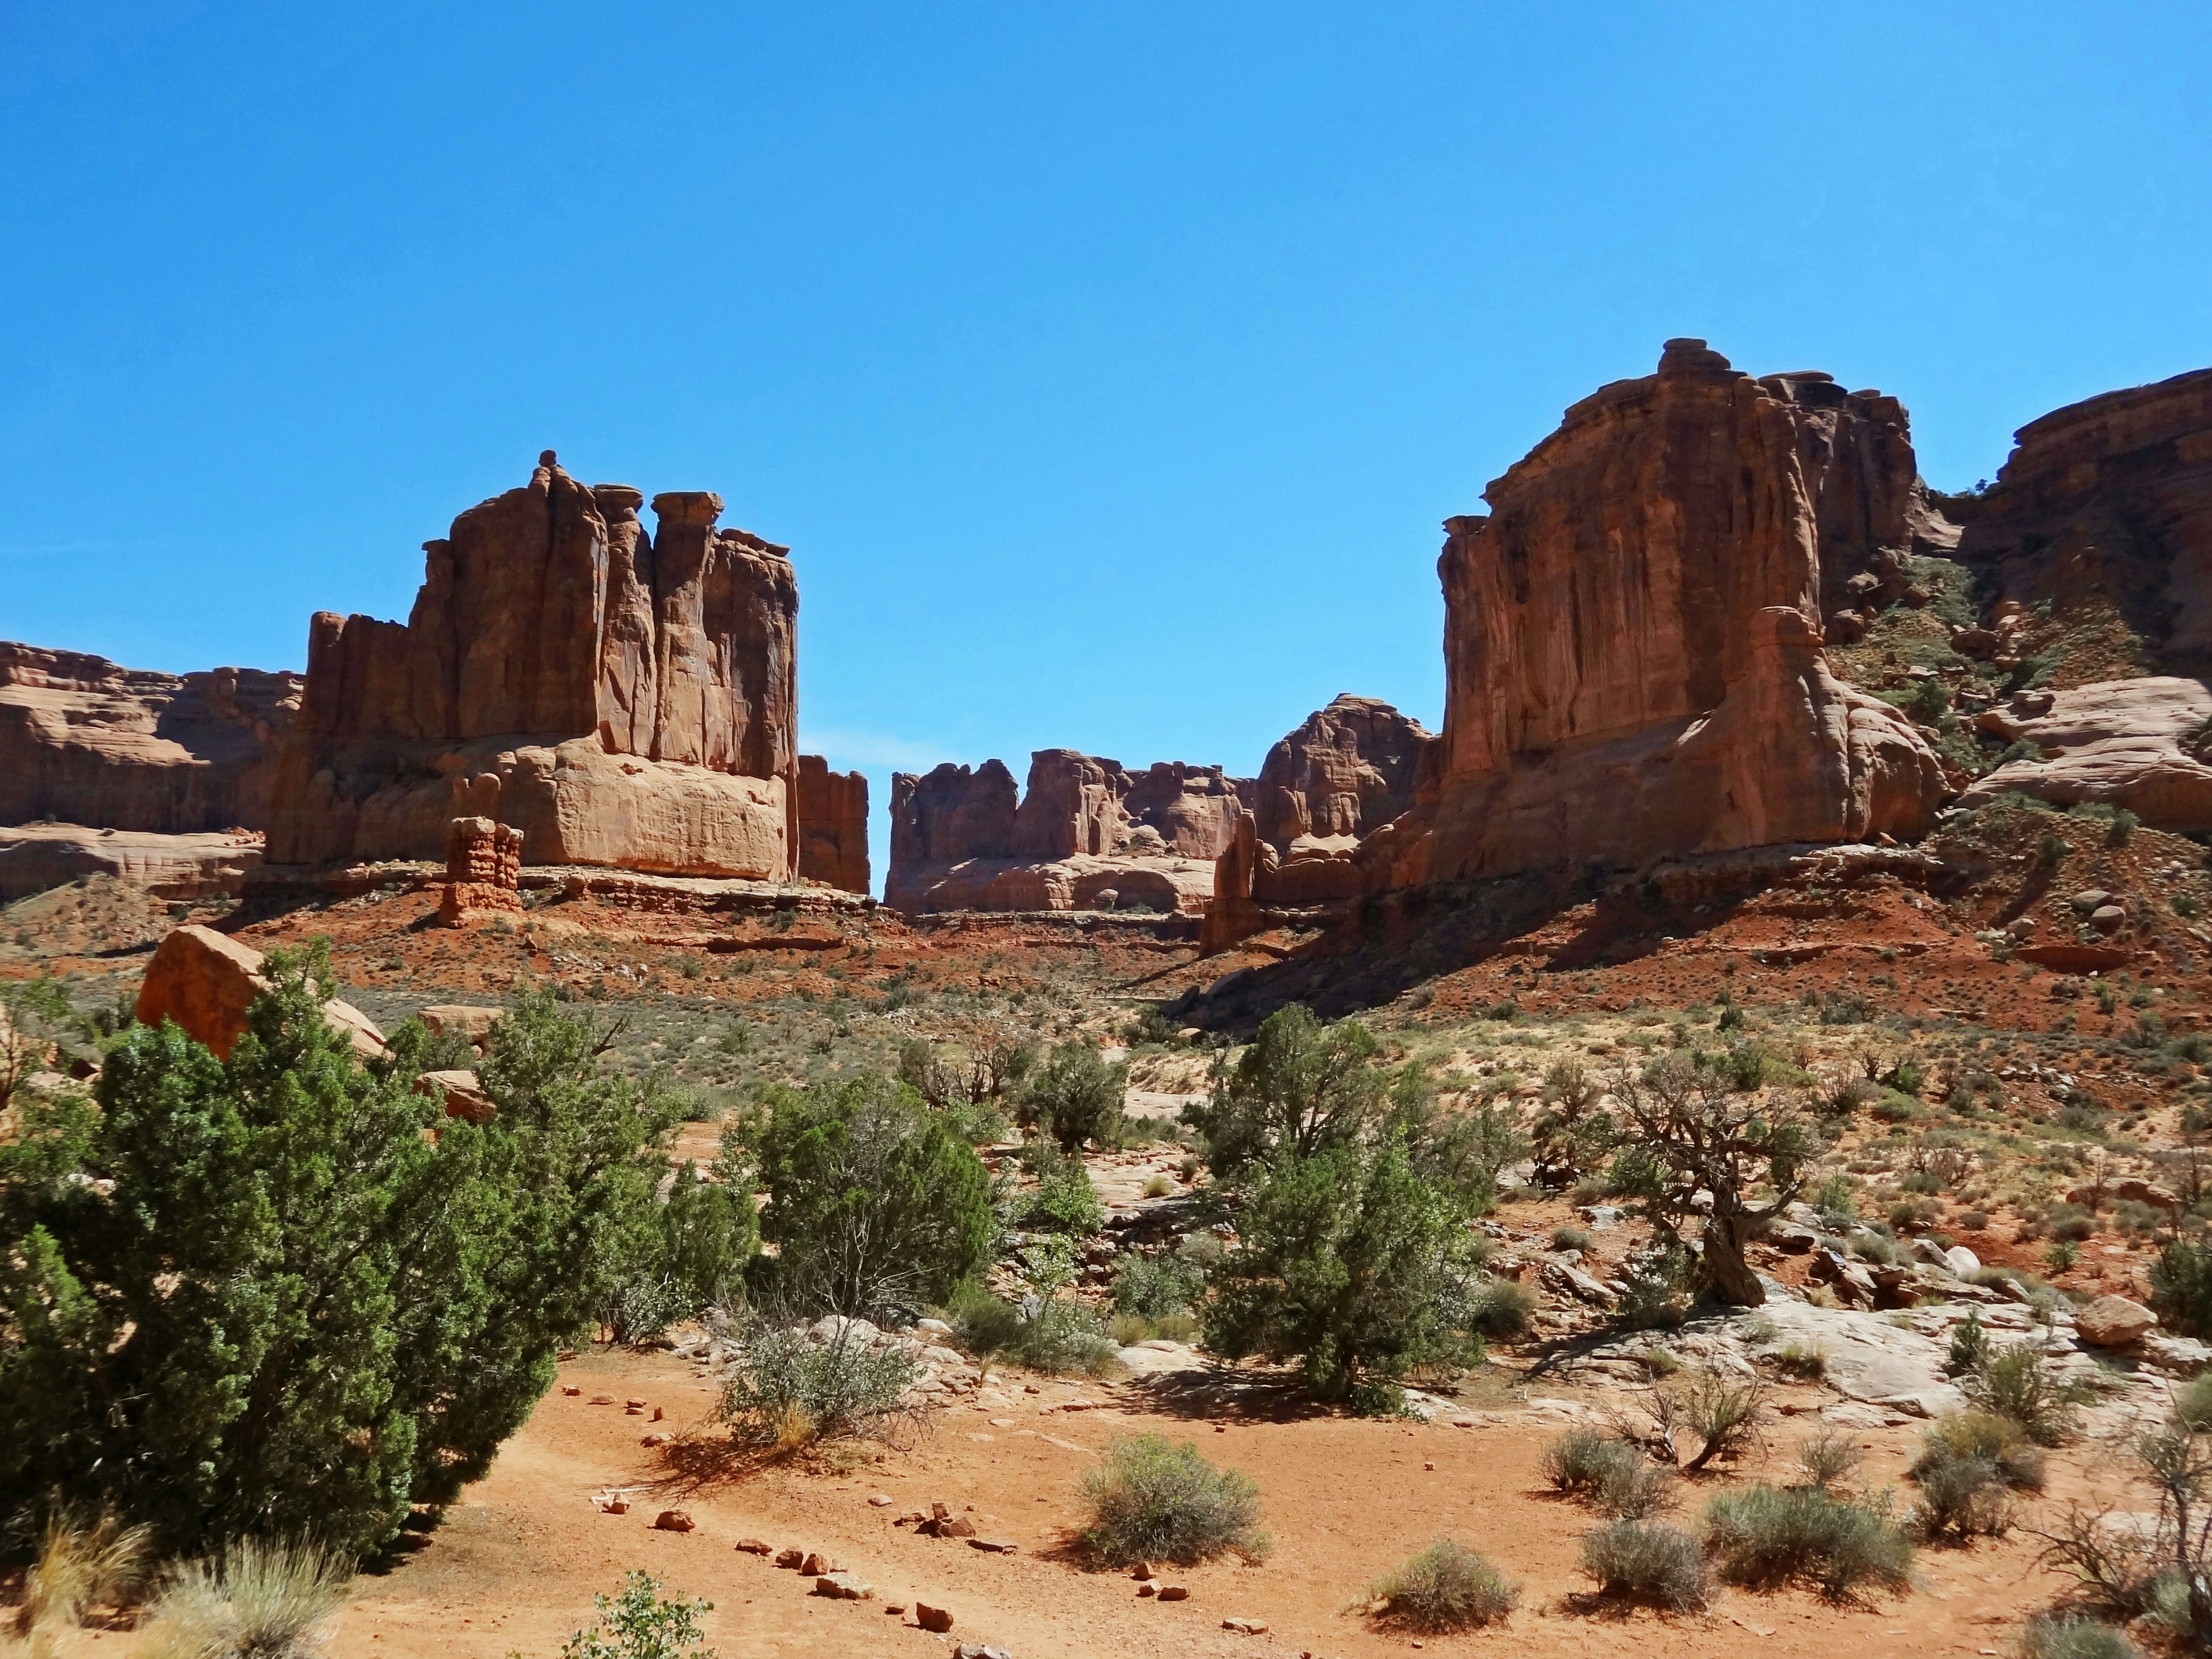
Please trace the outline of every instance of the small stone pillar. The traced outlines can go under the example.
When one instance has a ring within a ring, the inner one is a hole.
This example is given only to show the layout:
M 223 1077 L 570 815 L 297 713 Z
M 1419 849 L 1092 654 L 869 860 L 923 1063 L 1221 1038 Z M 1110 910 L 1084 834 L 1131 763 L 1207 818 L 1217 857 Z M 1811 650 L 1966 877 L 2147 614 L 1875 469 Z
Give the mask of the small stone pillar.
M 477 913 L 521 913 L 519 884 L 522 832 L 484 817 L 463 817 L 451 820 L 448 835 L 447 880 L 440 907 L 441 923 L 459 927 Z

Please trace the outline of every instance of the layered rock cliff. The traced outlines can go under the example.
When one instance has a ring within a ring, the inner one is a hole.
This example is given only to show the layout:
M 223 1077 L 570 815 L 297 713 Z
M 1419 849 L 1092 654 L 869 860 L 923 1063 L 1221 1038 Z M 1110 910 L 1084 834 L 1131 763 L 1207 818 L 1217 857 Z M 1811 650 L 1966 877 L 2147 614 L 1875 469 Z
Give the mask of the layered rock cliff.
M 868 795 L 866 777 L 858 770 L 843 775 L 831 771 L 822 756 L 799 756 L 797 775 L 798 819 L 799 823 L 799 872 L 803 877 L 861 895 L 869 892 L 871 872 L 868 848 Z
M 2109 392 L 2047 414 L 2019 429 L 2011 454 L 1984 495 L 1948 498 L 1945 507 L 1963 524 L 1958 556 L 1974 566 L 1991 594 L 2029 605 L 2052 599 L 2072 609 L 2092 597 L 2107 599 L 2146 646 L 2155 666 L 2201 677 L 2212 672 L 2212 369 L 2200 369 L 2151 385 Z
M 995 758 L 977 768 L 943 764 L 927 775 L 894 775 L 890 864 L 885 902 L 908 913 L 961 909 L 1000 911 L 1131 908 L 1199 914 L 1212 894 L 1212 862 L 1232 838 L 1252 784 L 1224 776 L 1222 769 L 1168 761 L 1133 774 L 1114 761 L 1056 748 L 1033 753 L 1026 794 L 1018 796 L 1012 773 Z
M 268 817 L 275 749 L 293 724 L 303 688 L 300 675 L 228 667 L 179 676 L 127 669 L 100 657 L 0 641 L 0 825 L 52 821 L 107 830 L 203 836 L 262 825 Z
M 1364 878 L 1355 855 L 1360 841 L 1413 807 L 1422 766 L 1435 752 L 1437 741 L 1419 723 L 1379 700 L 1343 694 L 1271 748 L 1255 786 L 1254 807 L 1217 860 L 1213 897 L 1201 936 L 1206 949 L 1218 949 L 1291 917 L 1334 909 L 1360 894 Z
M 1767 844 L 1923 834 L 1946 787 L 1937 757 L 1896 709 L 1840 682 L 1825 661 L 1819 619 L 1860 576 L 1891 569 L 1914 546 L 1948 540 L 1917 478 L 1904 410 L 1879 392 L 1845 392 L 1824 374 L 1745 375 L 1696 340 L 1668 342 L 1656 375 L 1608 386 L 1568 410 L 1562 428 L 1486 490 L 1491 514 L 1451 519 L 1439 569 L 1446 601 L 1447 716 L 1436 768 L 1414 810 L 1364 842 L 1358 855 L 1370 889 L 1477 878 L 1548 866 L 1631 866 L 1657 856 Z
M 426 574 L 407 624 L 320 612 L 312 622 L 302 714 L 280 758 L 270 815 L 269 858 L 279 864 L 443 857 L 447 823 L 456 817 L 483 816 L 522 830 L 532 862 L 599 864 L 688 873 L 780 878 L 793 873 L 798 841 L 794 633 L 798 592 L 787 551 L 742 531 L 716 528 L 720 497 L 698 491 L 656 495 L 657 533 L 648 537 L 636 514 L 644 496 L 629 485 L 581 485 L 547 451 L 527 483 L 462 513 L 447 538 L 425 544 Z

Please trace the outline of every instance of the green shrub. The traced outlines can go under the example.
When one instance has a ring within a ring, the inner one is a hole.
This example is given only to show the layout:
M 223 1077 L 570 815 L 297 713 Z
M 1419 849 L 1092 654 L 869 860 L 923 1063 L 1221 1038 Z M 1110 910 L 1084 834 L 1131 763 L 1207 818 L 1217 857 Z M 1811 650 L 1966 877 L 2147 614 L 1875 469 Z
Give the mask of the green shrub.
M 2212 1431 L 2212 1371 L 2202 1371 L 2185 1383 L 2176 1395 L 2175 1417 L 2184 1426 L 2194 1432 Z
M 1600 1595 L 1611 1598 L 1638 1601 L 1675 1611 L 1703 1609 L 1710 1599 L 1709 1571 L 1697 1541 L 1680 1528 L 1657 1522 L 1620 1520 L 1585 1534 L 1580 1548 L 1581 1571 L 1598 1583 Z
M 2027 1438 L 2041 1446 L 2057 1445 L 2072 1437 L 2079 1424 L 2075 1407 L 2089 1396 L 2081 1385 L 2061 1382 L 2045 1364 L 2041 1351 L 2025 1344 L 1992 1349 L 1977 1370 L 1960 1379 L 1962 1389 L 1975 1406 L 2014 1424 Z
M 660 1599 L 660 1583 L 641 1570 L 627 1573 L 624 1589 L 619 1596 L 594 1595 L 594 1607 L 599 1616 L 593 1628 L 574 1632 L 563 1647 L 562 1659 L 714 1659 L 713 1650 L 705 1649 L 698 1616 L 713 1609 L 712 1601 Z
M 1198 1453 L 1194 1444 L 1147 1434 L 1110 1441 L 1100 1464 L 1086 1473 L 1082 1491 L 1091 1517 L 1081 1537 L 1088 1551 L 1103 1565 L 1118 1568 L 1139 1560 L 1167 1560 L 1188 1566 L 1231 1551 L 1249 1560 L 1266 1553 L 1266 1536 L 1257 1531 L 1258 1492 L 1254 1483 L 1239 1471 L 1218 1468 Z
M 1654 1464 L 1635 1446 L 1588 1427 L 1568 1430 L 1546 1447 L 1539 1468 L 1553 1488 L 1613 1518 L 1641 1519 L 1657 1512 L 1672 1502 L 1672 1476 Z
M 2085 1618 L 2070 1615 L 2038 1615 L 2029 1620 L 2021 1638 L 2021 1659 L 2145 1659 L 2142 1649 L 2120 1629 Z
M 738 1443 L 788 1452 L 817 1443 L 884 1435 L 902 1413 L 901 1396 L 921 1375 L 917 1361 L 895 1348 L 873 1349 L 848 1320 L 832 1315 L 811 1328 L 779 1328 L 757 1320 L 738 1340 L 736 1368 L 725 1384 L 720 1411 Z
M 1851 1599 L 1868 1588 L 1902 1591 L 1911 1587 L 1913 1547 L 1881 1506 L 1844 1499 L 1815 1487 L 1780 1488 L 1758 1485 L 1714 1495 L 1704 1515 L 1707 1543 L 1721 1577 L 1747 1587 L 1767 1588 L 1794 1582 L 1812 1585 L 1831 1600 Z
M 1487 1338 L 1509 1341 L 1526 1334 L 1531 1327 L 1539 1299 L 1534 1291 L 1516 1280 L 1493 1277 L 1481 1280 L 1473 1292 L 1468 1307 L 1470 1328 Z
M 1232 1360 L 1253 1353 L 1302 1360 L 1308 1385 L 1316 1395 L 1384 1411 L 1395 1408 L 1399 1381 L 1416 1364 L 1468 1362 L 1480 1354 L 1481 1340 L 1468 1328 L 1468 1303 L 1474 1282 L 1474 1255 L 1460 1203 L 1419 1177 L 1401 1140 L 1394 1137 L 1376 1146 L 1334 1144 L 1306 1158 L 1279 1151 L 1254 1181 L 1238 1220 L 1239 1244 L 1209 1276 L 1212 1293 L 1201 1313 L 1207 1347 Z
M 1455 1540 L 1446 1539 L 1431 1544 L 1368 1589 L 1367 1599 L 1388 1604 L 1380 1616 L 1423 1633 L 1443 1633 L 1486 1626 L 1504 1619 L 1519 1603 L 1520 1584 L 1505 1577 L 1480 1554 Z
M 1117 1264 L 1111 1303 L 1117 1313 L 1156 1320 L 1186 1311 L 1202 1292 L 1205 1274 L 1196 1265 L 1178 1255 L 1164 1255 L 1152 1259 L 1131 1252 L 1121 1255 Z
M 1076 1153 L 1090 1139 L 1103 1145 L 1115 1144 L 1123 1131 L 1127 1066 L 1109 1065 L 1096 1044 L 1079 1040 L 1054 1047 L 1025 1079 L 1016 1115 L 1024 1125 L 1041 1127 L 1065 1152 Z
M 647 1211 L 633 1231 L 619 1276 L 601 1307 L 599 1318 L 617 1343 L 635 1344 L 659 1335 L 671 1325 L 690 1319 L 740 1290 L 743 1268 L 757 1249 L 757 1215 L 750 1193 L 740 1185 L 707 1181 L 689 1161 L 678 1172 L 664 1199 Z
M 1689 1310 L 1692 1261 L 1686 1247 L 1678 1241 L 1658 1242 L 1631 1255 L 1622 1270 L 1622 1290 L 1615 1309 L 1615 1322 L 1624 1329 L 1672 1328 L 1682 1323 Z
M 2166 1327 L 2181 1334 L 2203 1337 L 2212 1332 L 2212 1249 L 2184 1237 L 2169 1241 L 2150 1267 L 2150 1304 Z
M 1208 1163 L 1224 1180 L 1271 1161 L 1280 1152 L 1304 1158 L 1359 1138 L 1385 1110 L 1389 1079 L 1376 1065 L 1381 1046 L 1364 1024 L 1352 1019 L 1326 1025 L 1303 1006 L 1292 1004 L 1269 1016 L 1233 1065 L 1218 1067 L 1209 1099 L 1186 1107 L 1182 1119 L 1204 1139 Z
M 1570 1226 L 1563 1226 L 1554 1229 L 1551 1236 L 1551 1245 L 1553 1250 L 1586 1252 L 1591 1249 L 1594 1242 L 1591 1235 L 1584 1230 Z
M 395 1031 L 388 1059 L 363 1066 L 322 1016 L 317 987 L 333 979 L 325 953 L 270 953 L 269 981 L 229 1059 L 220 1061 L 173 1026 L 133 1028 L 107 1050 L 94 1108 L 80 1096 L 17 1103 L 18 1127 L 0 1143 L 0 1412 L 14 1430 L 0 1445 L 0 1492 L 34 1527 L 59 1503 L 152 1526 L 172 1552 L 243 1534 L 310 1533 L 339 1551 L 370 1550 L 394 1535 L 412 1504 L 447 1503 L 483 1473 L 550 1382 L 561 1344 L 586 1334 L 667 1166 L 653 1142 L 671 1126 L 659 1097 L 597 1072 L 598 1031 L 562 1017 L 550 996 L 526 996 L 497 1028 L 480 1073 L 498 1114 L 482 1126 L 452 1118 L 411 1087 L 428 1035 L 413 1021 Z
M 149 1645 L 159 1659 L 307 1659 L 323 1649 L 331 1620 L 347 1595 L 353 1564 L 313 1545 L 246 1538 L 232 1543 L 216 1557 L 185 1562 L 172 1570 L 168 1582 L 149 1610 Z
M 2043 1452 L 2029 1440 L 2019 1425 L 2004 1417 L 1980 1410 L 1948 1413 L 1923 1431 L 1921 1450 L 1908 1472 L 1916 1480 L 1923 1479 L 1926 1472 L 1949 1462 L 1973 1461 L 1987 1463 L 2005 1485 L 2021 1490 L 2041 1491 L 2046 1476 Z
M 1023 1224 L 1030 1228 L 1086 1238 L 1104 1224 L 1104 1208 L 1085 1163 L 1078 1157 L 1049 1157 L 1040 1164 L 1037 1187 L 1027 1195 L 1022 1207 Z M 1051 1152 L 1051 1143 L 1047 1142 L 1044 1150 Z
M 1800 1442 L 1796 1458 L 1809 1485 L 1822 1491 L 1830 1491 L 1856 1470 L 1862 1459 L 1859 1446 L 1847 1434 L 1828 1430 Z
M 866 1316 L 912 1312 L 945 1297 L 958 1281 L 980 1274 L 989 1261 L 997 1238 L 988 1176 L 975 1152 L 913 1091 L 879 1073 L 865 1071 L 802 1091 L 778 1087 L 767 1092 L 760 1108 L 724 1133 L 725 1164 L 740 1170 L 750 1158 L 769 1199 L 761 1218 L 762 1235 L 779 1247 L 777 1255 L 756 1257 L 757 1276 L 775 1300 L 799 1308 Z

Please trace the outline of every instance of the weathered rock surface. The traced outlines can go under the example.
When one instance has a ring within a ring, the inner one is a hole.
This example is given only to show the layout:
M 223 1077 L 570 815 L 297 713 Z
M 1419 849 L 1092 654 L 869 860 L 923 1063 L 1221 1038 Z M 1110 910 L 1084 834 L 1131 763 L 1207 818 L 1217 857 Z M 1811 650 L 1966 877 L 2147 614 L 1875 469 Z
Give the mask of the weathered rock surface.
M 1962 523 L 1958 556 L 1975 565 L 2002 600 L 2109 599 L 2166 668 L 2198 674 L 2212 671 L 2212 369 L 2201 369 L 2147 386 L 2112 392 L 2049 413 L 2021 428 L 1992 489 L 1981 496 L 1949 498 L 1945 507 Z
M 446 882 L 441 893 L 439 918 L 443 926 L 460 926 L 474 919 L 502 914 L 520 915 L 520 874 L 523 836 L 519 831 L 486 817 L 472 817 L 452 819 L 448 830 Z
M 149 966 L 134 1011 L 138 1023 L 155 1027 L 167 1018 L 220 1058 L 227 1059 L 247 1024 L 247 1014 L 253 999 L 269 988 L 260 952 L 205 927 L 189 925 L 176 928 L 163 939 Z M 383 1054 L 383 1033 L 360 1010 L 341 1000 L 331 1000 L 322 1005 L 325 1018 L 349 1038 L 356 1052 L 366 1059 Z
M 1198 915 L 1212 894 L 1213 860 L 1233 837 L 1251 782 L 1226 777 L 1221 769 L 1168 761 L 1133 775 L 1115 762 L 1059 748 L 1034 752 L 1025 794 L 1018 800 L 1012 773 L 995 758 L 975 769 L 947 763 L 923 775 L 896 774 L 893 780 L 891 857 L 885 902 L 910 913 L 965 909 L 1002 911 L 1137 908 Z
M 28 825 L 0 830 L 0 902 L 6 902 L 88 877 L 103 873 L 165 900 L 188 901 L 238 893 L 262 858 L 262 837 L 248 833 L 163 834 L 143 831 L 95 829 L 71 823 Z
M 300 675 L 230 667 L 179 676 L 127 669 L 100 657 L 0 641 L 0 823 L 58 823 L 172 835 L 207 834 L 263 825 L 268 815 L 274 748 L 291 726 L 303 688 Z
M 1978 780 L 1960 798 L 1969 806 L 2014 791 L 2063 806 L 2097 801 L 2124 807 L 2154 827 L 2178 830 L 2212 829 L 2212 767 L 2191 751 L 2193 737 L 2212 717 L 2212 693 L 2194 679 L 2160 676 L 2091 684 L 2067 690 L 2025 694 L 1981 713 L 1976 724 L 2010 742 L 2026 739 L 2040 746 L 2045 758 L 2009 761 Z
M 870 891 L 871 871 L 868 851 L 868 795 L 866 777 L 860 771 L 841 774 L 830 771 L 823 757 L 801 755 L 797 763 L 798 870 L 800 876 L 862 895 Z
M 627 485 L 583 486 L 545 453 L 528 483 L 461 514 L 447 538 L 425 544 L 426 575 L 407 624 L 321 613 L 313 619 L 301 715 L 279 762 L 270 825 L 270 860 L 283 864 L 441 856 L 452 818 L 482 815 L 522 830 L 534 860 L 781 880 L 793 872 L 796 582 L 785 550 L 742 531 L 716 529 L 721 499 L 701 491 L 655 496 L 659 534 L 648 538 L 636 516 L 642 493 Z
M 1361 839 L 1413 807 L 1420 768 L 1437 741 L 1417 722 L 1381 701 L 1342 694 L 1270 749 L 1255 786 L 1254 810 L 1218 856 L 1202 948 L 1215 951 L 1285 919 L 1285 913 L 1340 906 L 1362 891 L 1363 874 L 1353 856 Z
M 475 1072 L 465 1069 L 447 1069 L 420 1073 L 413 1084 L 414 1091 L 441 1102 L 447 1115 L 480 1124 L 496 1116 L 496 1105 L 483 1088 Z
M 1942 534 L 1915 476 L 1905 411 L 1881 393 L 1844 392 L 1825 375 L 1745 376 L 1696 340 L 1669 341 L 1656 375 L 1609 386 L 1567 410 L 1563 427 L 1485 491 L 1493 514 L 1452 519 L 1439 568 L 1446 598 L 1447 708 L 1438 775 L 1413 811 L 1361 850 L 1370 887 L 1404 887 L 1551 866 L 1639 864 L 1654 857 L 1787 842 L 1831 842 L 1924 833 L 1946 787 L 1938 758 L 1901 714 L 1840 681 L 1826 663 L 1817 617 L 1855 595 L 1851 578 L 1881 575 L 1916 544 L 1933 545 Z
M 2123 1348 L 2142 1340 L 2157 1327 L 2158 1318 L 2150 1310 L 2126 1297 L 2110 1294 L 2100 1297 L 2075 1313 L 2076 1334 L 2081 1342 L 2102 1348 Z

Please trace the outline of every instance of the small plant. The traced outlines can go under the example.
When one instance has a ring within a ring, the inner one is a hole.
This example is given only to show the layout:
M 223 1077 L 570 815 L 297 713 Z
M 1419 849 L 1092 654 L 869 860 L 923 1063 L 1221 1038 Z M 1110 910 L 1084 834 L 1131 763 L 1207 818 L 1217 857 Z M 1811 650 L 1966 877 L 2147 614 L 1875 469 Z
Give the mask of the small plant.
M 1482 1281 L 1471 1296 L 1468 1306 L 1469 1328 L 1486 1337 L 1508 1340 L 1524 1335 L 1530 1328 L 1538 1299 L 1534 1291 L 1516 1280 L 1492 1277 Z
M 1477 1552 L 1453 1540 L 1444 1538 L 1423 1549 L 1366 1591 L 1370 1604 L 1382 1603 L 1378 1615 L 1423 1633 L 1440 1633 L 1479 1627 L 1502 1620 L 1519 1603 L 1520 1584 L 1506 1577 Z
M 1670 1458 L 1687 1474 L 1696 1474 L 1717 1458 L 1735 1459 L 1749 1444 L 1762 1419 L 1766 1393 L 1765 1382 L 1758 1377 L 1733 1381 L 1709 1369 L 1692 1372 L 1684 1386 L 1655 1390 L 1645 1407 Z M 1685 1429 L 1698 1437 L 1697 1455 L 1684 1462 L 1676 1437 Z
M 2079 1261 L 2080 1246 L 2071 1240 L 2055 1238 L 2047 1243 L 2043 1254 L 2045 1265 L 2053 1272 L 2064 1272 L 2075 1267 Z
M 320 1651 L 328 1637 L 328 1624 L 347 1594 L 351 1564 L 311 1544 L 247 1539 L 234 1541 L 215 1558 L 187 1562 L 176 1568 L 150 1611 L 153 1651 L 163 1659 L 307 1659 Z
M 2199 1373 L 2181 1388 L 2175 1399 L 2175 1418 L 2184 1426 L 2195 1432 L 2212 1431 L 2212 1370 Z
M 1082 1491 L 1092 1516 L 1082 1536 L 1088 1551 L 1103 1565 L 1118 1568 L 1139 1560 L 1166 1560 L 1189 1565 L 1233 1551 L 1250 1561 L 1266 1553 L 1266 1536 L 1256 1530 L 1258 1497 L 1256 1486 L 1239 1471 L 1219 1469 L 1199 1454 L 1194 1444 L 1147 1433 L 1109 1442 L 1102 1462 L 1085 1475 Z
M 1569 1431 L 1547 1447 L 1540 1466 L 1552 1486 L 1613 1518 L 1643 1519 L 1667 1507 L 1672 1501 L 1672 1482 L 1668 1472 L 1652 1464 L 1636 1446 L 1585 1427 Z
M 1814 1487 L 1782 1488 L 1759 1485 L 1716 1494 L 1705 1510 L 1707 1542 L 1723 1578 L 1747 1587 L 1767 1588 L 1791 1582 L 1808 1583 L 1833 1601 L 1854 1599 L 1867 1587 L 1901 1591 L 1910 1588 L 1913 1546 L 1881 1504 L 1850 1501 Z
M 1116 1312 L 1156 1319 L 1184 1312 L 1203 1291 L 1204 1274 L 1194 1264 L 1173 1255 L 1150 1259 L 1130 1252 L 1119 1259 L 1111 1303 Z
M 36 1559 L 25 1576 L 15 1620 L 19 1635 L 29 1637 L 40 1629 L 75 1627 L 94 1607 L 114 1604 L 130 1593 L 143 1577 L 149 1534 L 144 1527 L 124 1527 L 112 1516 L 103 1516 L 90 1527 L 80 1528 L 58 1514 L 48 1521 Z
M 2088 1397 L 2081 1385 L 2062 1382 L 2045 1367 L 2039 1350 L 2022 1343 L 1992 1350 L 1979 1367 L 1961 1380 L 1961 1387 L 1976 1407 L 2014 1423 L 2027 1438 L 2041 1446 L 2058 1445 L 2073 1435 L 2079 1421 L 2074 1408 Z
M 1858 1467 L 1862 1457 L 1858 1446 L 1848 1436 L 1830 1430 L 1801 1442 L 1796 1459 L 1809 1486 L 1824 1492 L 1830 1491 L 1850 1475 Z
M 1591 1249 L 1594 1242 L 1590 1234 L 1583 1230 L 1571 1226 L 1562 1226 L 1553 1230 L 1551 1237 L 1551 1245 L 1554 1250 L 1586 1252 Z
M 2144 1659 L 2142 1650 L 2119 1628 L 2075 1615 L 2038 1615 L 2029 1620 L 2021 1638 L 2021 1659 Z
M 1642 1602 L 1674 1611 L 1703 1609 L 1711 1597 L 1707 1565 L 1696 1540 L 1676 1527 L 1661 1522 L 1623 1519 L 1586 1534 L 1581 1546 L 1581 1571 L 1597 1583 L 1601 1596 Z
M 725 1387 L 720 1412 L 738 1443 L 787 1454 L 816 1443 L 889 1435 L 904 1412 L 900 1399 L 921 1374 L 916 1361 L 895 1348 L 872 1349 L 855 1323 L 833 1316 L 811 1328 L 782 1329 L 758 1321 L 740 1339 L 736 1370 Z
M 1970 1308 L 1967 1318 L 1952 1330 L 1946 1369 L 1950 1375 L 1958 1376 L 1976 1371 L 1986 1359 L 1989 1347 L 1986 1328 L 1980 1318 L 1978 1309 Z
M 2001 1535 L 2009 1523 L 2008 1493 L 2014 1489 L 2040 1491 L 2045 1480 L 2044 1456 L 2015 1424 L 1989 1413 L 1950 1413 L 1924 1431 L 1921 1451 L 1908 1473 L 1923 1486 L 1923 1501 L 1915 1522 L 1929 1542 L 1951 1536 L 1961 1541 L 1976 1535 Z
M 593 1605 L 599 1616 L 592 1628 L 574 1632 L 562 1648 L 562 1659 L 714 1659 L 714 1650 L 705 1649 L 698 1616 L 713 1609 L 713 1602 L 702 1600 L 663 1600 L 659 1595 L 660 1583 L 644 1571 L 635 1570 L 626 1574 L 624 1589 L 619 1596 L 594 1595 Z

